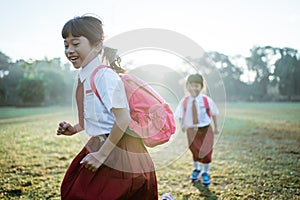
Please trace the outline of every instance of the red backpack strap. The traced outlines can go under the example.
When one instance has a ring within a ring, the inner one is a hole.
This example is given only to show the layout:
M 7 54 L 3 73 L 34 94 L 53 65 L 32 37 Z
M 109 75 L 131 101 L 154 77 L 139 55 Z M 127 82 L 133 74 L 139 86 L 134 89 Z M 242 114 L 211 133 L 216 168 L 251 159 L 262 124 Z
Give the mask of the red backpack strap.
M 94 78 L 96 74 L 100 69 L 105 68 L 111 68 L 110 66 L 102 65 L 101 65 L 96 68 L 95 69 L 92 73 L 90 79 L 90 85 L 92 90 L 97 97 L 98 97 L 102 104 L 103 104 L 103 102 L 97 90 L 94 82 Z
M 186 114 L 187 104 L 188 100 L 188 96 L 184 98 L 183 104 L 183 108 L 184 112 L 183 111 L 182 123 L 184 121 Z
M 211 117 L 211 114 L 209 106 L 207 97 L 204 95 L 203 94 L 203 99 L 206 110 L 208 116 Z

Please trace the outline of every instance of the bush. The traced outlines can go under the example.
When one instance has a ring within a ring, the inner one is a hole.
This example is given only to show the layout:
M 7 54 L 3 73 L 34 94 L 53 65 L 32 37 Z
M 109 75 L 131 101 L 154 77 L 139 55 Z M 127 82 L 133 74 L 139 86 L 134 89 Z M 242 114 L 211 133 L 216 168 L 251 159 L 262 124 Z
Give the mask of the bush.
M 43 80 L 35 78 L 25 78 L 25 79 L 21 81 L 19 85 L 17 90 L 18 92 L 18 96 L 22 101 L 24 105 L 35 106 L 42 105 L 40 104 L 44 101 L 45 95 L 45 89 Z

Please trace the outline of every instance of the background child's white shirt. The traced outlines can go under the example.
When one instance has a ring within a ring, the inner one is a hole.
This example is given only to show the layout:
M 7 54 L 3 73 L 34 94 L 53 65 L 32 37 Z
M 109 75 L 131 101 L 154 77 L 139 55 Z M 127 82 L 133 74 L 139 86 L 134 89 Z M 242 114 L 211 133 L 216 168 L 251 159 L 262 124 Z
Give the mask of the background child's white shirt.
M 129 113 L 129 108 L 123 83 L 119 76 L 112 69 L 106 68 L 99 70 L 96 74 L 94 78 L 96 88 L 103 102 L 103 105 L 96 95 L 95 95 L 91 89 L 90 82 L 90 77 L 95 68 L 101 65 L 100 59 L 98 57 L 93 60 L 79 72 L 79 76 L 84 85 L 84 116 L 85 130 L 89 136 L 93 136 L 105 134 L 110 133 L 115 121 L 114 115 L 111 110 L 113 108 L 126 108 Z
M 184 126 L 185 128 L 194 127 L 203 127 L 209 125 L 211 122 L 211 120 L 207 114 L 203 99 L 203 95 L 199 94 L 195 99 L 196 99 L 196 104 L 198 117 L 199 123 L 195 125 L 193 124 L 192 113 L 192 102 L 194 99 L 194 97 L 190 96 L 188 98 L 185 117 L 184 121 L 182 121 L 183 116 L 184 112 L 184 107 L 183 102 L 185 98 L 186 97 L 182 98 L 177 107 L 175 113 L 175 118 L 181 121 L 181 126 Z M 207 98 L 211 114 L 213 115 L 217 115 L 219 113 L 218 109 L 215 104 L 210 97 L 207 96 Z

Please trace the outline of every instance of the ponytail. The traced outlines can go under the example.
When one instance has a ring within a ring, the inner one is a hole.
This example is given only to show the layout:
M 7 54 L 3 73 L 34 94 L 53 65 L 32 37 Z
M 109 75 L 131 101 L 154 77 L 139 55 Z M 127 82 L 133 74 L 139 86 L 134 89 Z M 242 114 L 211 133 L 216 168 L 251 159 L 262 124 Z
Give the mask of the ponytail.
M 115 49 L 108 47 L 103 46 L 103 51 L 104 49 L 102 60 L 102 62 L 105 58 L 109 63 L 109 64 L 113 69 L 115 71 L 118 73 L 124 73 L 127 71 L 120 66 L 121 59 L 117 54 L 117 49 Z

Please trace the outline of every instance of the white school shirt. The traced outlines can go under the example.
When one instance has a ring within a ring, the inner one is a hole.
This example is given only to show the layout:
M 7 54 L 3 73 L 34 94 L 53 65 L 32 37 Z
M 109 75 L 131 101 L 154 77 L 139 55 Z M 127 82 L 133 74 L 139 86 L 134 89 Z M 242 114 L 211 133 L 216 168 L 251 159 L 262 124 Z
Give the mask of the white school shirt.
M 176 109 L 175 114 L 175 118 L 181 121 L 181 126 L 183 126 L 187 128 L 194 127 L 203 127 L 208 126 L 211 122 L 211 118 L 207 115 L 206 110 L 203 99 L 203 96 L 204 95 L 200 94 L 195 98 L 189 95 L 186 108 L 186 112 L 184 121 L 182 121 L 183 116 L 184 112 L 184 106 L 183 104 L 185 97 L 181 100 Z M 211 114 L 215 116 L 219 113 L 219 112 L 215 104 L 210 97 L 207 96 L 208 103 Z M 196 100 L 195 104 L 196 104 L 198 120 L 200 122 L 197 124 L 193 124 L 192 109 L 192 103 L 194 99 Z
M 96 74 L 94 78 L 95 85 L 98 92 L 103 102 L 103 105 L 98 97 L 93 92 L 90 85 L 90 77 L 95 68 L 101 65 L 100 57 L 96 57 L 87 65 L 79 71 L 79 77 L 81 82 L 83 82 L 84 90 L 84 122 L 85 130 L 89 136 L 94 136 L 101 135 L 110 133 L 115 121 L 115 118 L 111 110 L 113 108 L 126 108 L 129 114 L 129 108 L 123 83 L 120 78 L 116 72 L 109 68 L 104 68 L 99 70 Z

